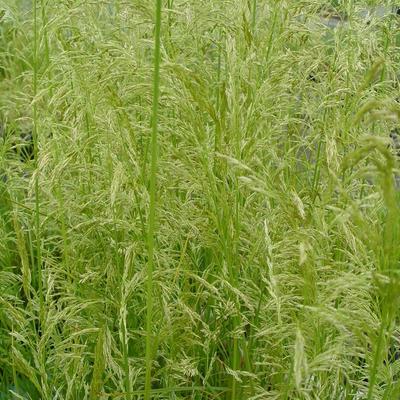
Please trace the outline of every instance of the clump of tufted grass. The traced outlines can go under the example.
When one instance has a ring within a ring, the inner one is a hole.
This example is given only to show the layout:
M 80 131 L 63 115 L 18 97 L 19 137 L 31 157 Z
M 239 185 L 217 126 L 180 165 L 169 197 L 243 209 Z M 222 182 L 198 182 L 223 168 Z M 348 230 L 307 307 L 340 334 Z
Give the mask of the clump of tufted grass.
M 357 14 L 362 4 L 344 6 L 349 24 L 332 30 L 318 23 L 319 4 L 313 1 L 291 2 L 221 1 L 186 2 L 169 0 L 162 3 L 159 102 L 154 94 L 155 2 L 36 2 L 36 13 L 22 2 L 5 2 L 2 17 L 0 115 L 4 133 L 1 144 L 0 219 L 0 391 L 2 398 L 81 399 L 137 398 L 168 399 L 393 399 L 400 391 L 398 375 L 399 210 L 395 179 L 399 164 L 389 146 L 389 133 L 399 124 L 398 85 L 398 21 L 393 14 L 364 24 Z M 36 158 L 22 164 L 15 149 L 18 134 L 28 129 L 33 131 Z

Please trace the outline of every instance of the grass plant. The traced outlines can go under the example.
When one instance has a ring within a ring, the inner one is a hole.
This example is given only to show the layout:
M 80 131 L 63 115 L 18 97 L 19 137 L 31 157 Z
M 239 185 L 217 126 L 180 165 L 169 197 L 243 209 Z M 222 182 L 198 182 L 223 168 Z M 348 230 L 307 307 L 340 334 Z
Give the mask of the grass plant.
M 324 6 L 314 0 L 269 2 L 252 0 L 155 1 L 121 0 L 96 2 L 72 0 L 46 1 L 4 0 L 0 8 L 0 399 L 221 399 L 228 400 L 397 399 L 400 393 L 399 260 L 400 238 L 398 160 L 390 145 L 390 131 L 399 126 L 399 17 L 393 13 L 372 16 L 368 24 L 360 15 L 366 7 L 383 6 L 376 1 L 327 2 Z M 320 15 L 326 8 L 346 17 L 333 30 Z M 25 135 L 32 133 L 34 158 L 22 158 Z

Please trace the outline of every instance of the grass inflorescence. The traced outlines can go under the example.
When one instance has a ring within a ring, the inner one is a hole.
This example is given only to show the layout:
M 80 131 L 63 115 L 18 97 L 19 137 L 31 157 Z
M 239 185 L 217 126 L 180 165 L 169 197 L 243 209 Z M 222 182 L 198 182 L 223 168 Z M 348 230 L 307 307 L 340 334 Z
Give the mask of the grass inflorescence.
M 394 3 L 358 2 L 275 1 L 237 0 L 189 2 L 180 0 L 83 2 L 74 0 L 46 1 L 4 1 L 0 11 L 0 399 L 294 399 L 395 399 L 400 396 L 399 257 L 400 246 L 398 136 L 400 121 L 399 88 L 399 20 Z

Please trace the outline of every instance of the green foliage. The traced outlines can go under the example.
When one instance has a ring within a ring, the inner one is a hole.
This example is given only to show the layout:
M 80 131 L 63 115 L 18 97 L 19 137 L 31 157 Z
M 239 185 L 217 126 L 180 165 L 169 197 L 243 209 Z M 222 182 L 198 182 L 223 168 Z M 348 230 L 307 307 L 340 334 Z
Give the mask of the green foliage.
M 294 399 L 396 399 L 399 395 L 399 257 L 400 241 L 398 161 L 390 146 L 389 132 L 400 124 L 398 18 L 394 15 L 374 16 L 367 25 L 360 12 L 367 2 L 339 2 L 330 5 L 342 15 L 334 29 L 324 23 L 321 4 L 315 1 L 196 1 L 35 1 L 35 11 L 28 2 L 7 1 L 0 8 L 0 125 L 0 291 L 0 399 Z M 35 158 L 20 160 L 20 135 L 32 131 Z

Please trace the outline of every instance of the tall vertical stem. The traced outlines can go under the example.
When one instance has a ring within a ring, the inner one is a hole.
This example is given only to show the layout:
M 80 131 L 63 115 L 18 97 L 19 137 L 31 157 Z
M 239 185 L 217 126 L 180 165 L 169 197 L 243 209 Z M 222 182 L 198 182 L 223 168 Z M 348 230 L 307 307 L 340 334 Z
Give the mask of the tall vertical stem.
M 33 61 L 33 135 L 34 149 L 35 171 L 35 220 L 36 242 L 36 261 L 38 285 L 39 298 L 40 306 L 39 311 L 40 327 L 43 321 L 44 301 L 42 280 L 41 243 L 40 220 L 40 203 L 39 182 L 38 159 L 38 114 L 36 98 L 38 90 L 38 29 L 37 0 L 34 0 L 33 7 L 34 37 L 33 50 L 34 54 Z
M 158 145 L 157 141 L 158 131 L 158 110 L 159 94 L 160 72 L 160 43 L 161 21 L 161 0 L 156 0 L 155 38 L 154 59 L 153 94 L 152 121 L 151 146 L 150 194 L 150 199 L 148 223 L 148 234 L 147 241 L 148 251 L 147 274 L 147 296 L 146 303 L 147 307 L 146 326 L 146 366 L 145 389 L 144 400 L 150 400 L 151 396 L 151 378 L 152 356 L 152 328 L 153 306 L 153 280 L 154 258 L 155 215 L 156 208 L 157 204 L 156 197 L 157 169 L 158 161 Z
M 256 23 L 257 7 L 257 0 L 253 0 L 252 18 L 252 32 L 254 36 Z

